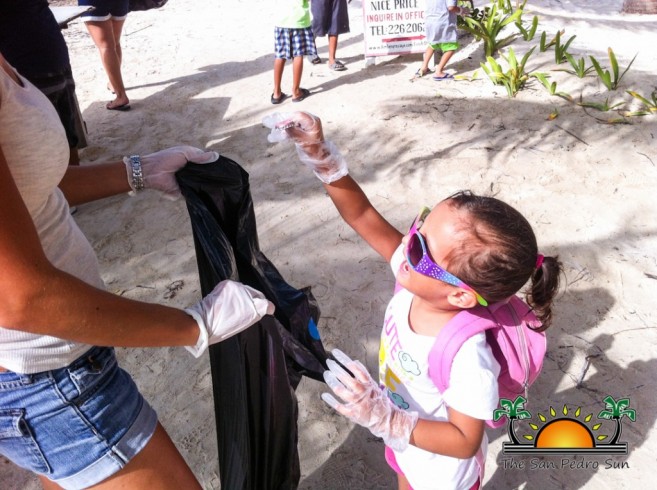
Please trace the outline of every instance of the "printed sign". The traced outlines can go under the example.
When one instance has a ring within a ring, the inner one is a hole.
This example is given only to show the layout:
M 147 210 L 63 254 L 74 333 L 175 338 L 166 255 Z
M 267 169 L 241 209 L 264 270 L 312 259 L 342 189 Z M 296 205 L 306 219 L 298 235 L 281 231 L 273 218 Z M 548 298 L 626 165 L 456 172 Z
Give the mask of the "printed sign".
M 363 0 L 364 37 L 365 43 L 365 57 L 424 52 L 426 48 L 424 16 L 425 6 L 425 0 Z

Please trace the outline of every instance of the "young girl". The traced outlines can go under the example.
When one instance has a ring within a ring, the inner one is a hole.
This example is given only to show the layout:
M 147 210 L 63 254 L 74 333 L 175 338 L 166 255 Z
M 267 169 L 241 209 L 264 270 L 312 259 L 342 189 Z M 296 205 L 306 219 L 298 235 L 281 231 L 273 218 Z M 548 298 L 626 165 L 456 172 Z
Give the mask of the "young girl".
M 358 185 L 347 173 L 346 163 L 333 144 L 324 141 L 320 120 L 306 112 L 272 117 L 264 123 L 273 129 L 269 141 L 293 137 L 301 158 L 325 184 L 325 188 L 344 220 L 390 263 L 399 288 L 386 309 L 380 349 L 380 384 L 373 381 L 364 366 L 335 350 L 336 359 L 353 373 L 354 378 L 331 360 L 325 376 L 327 383 L 345 403 L 340 403 L 328 393 L 321 397 L 339 412 L 383 439 L 386 444 L 386 459 L 397 473 L 400 489 L 471 489 L 480 487 L 479 468 L 474 456 L 481 449 L 485 456 L 487 442 L 483 426 L 498 405 L 498 365 L 483 333 L 473 336 L 465 342 L 454 358 L 449 387 L 441 394 L 428 375 L 428 355 L 436 336 L 446 324 L 462 310 L 507 300 L 530 280 L 527 302 L 546 328 L 550 325 L 552 300 L 557 290 L 561 266 L 556 257 L 544 257 L 538 253 L 535 236 L 527 220 L 512 207 L 496 199 L 463 192 L 451 196 L 418 215 L 406 236 L 398 231 L 377 212 Z

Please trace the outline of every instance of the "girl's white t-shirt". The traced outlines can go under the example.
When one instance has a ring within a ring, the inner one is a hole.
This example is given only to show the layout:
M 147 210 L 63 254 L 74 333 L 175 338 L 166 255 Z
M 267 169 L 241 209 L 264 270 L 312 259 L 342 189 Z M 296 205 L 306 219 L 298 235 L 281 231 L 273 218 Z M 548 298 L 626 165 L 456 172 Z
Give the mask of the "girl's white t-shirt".
M 448 420 L 447 406 L 469 416 L 484 420 L 490 419 L 499 402 L 497 379 L 500 370 L 483 333 L 474 336 L 467 340 L 455 356 L 451 370 L 449 387 L 442 395 L 430 378 L 429 354 L 436 338 L 416 334 L 409 326 L 408 317 L 413 296 L 408 290 L 401 289 L 388 304 L 382 331 L 379 359 L 380 373 L 380 382 L 393 402 L 400 408 L 418 412 L 421 419 L 444 421 Z M 404 452 L 395 452 L 396 461 L 414 490 L 433 489 L 469 489 L 477 480 L 479 473 L 478 464 L 474 457 L 465 460 L 437 454 L 410 445 Z M 395 275 L 404 258 L 400 247 L 391 260 L 391 266 Z M 484 433 L 482 450 L 485 457 L 487 446 L 487 439 Z

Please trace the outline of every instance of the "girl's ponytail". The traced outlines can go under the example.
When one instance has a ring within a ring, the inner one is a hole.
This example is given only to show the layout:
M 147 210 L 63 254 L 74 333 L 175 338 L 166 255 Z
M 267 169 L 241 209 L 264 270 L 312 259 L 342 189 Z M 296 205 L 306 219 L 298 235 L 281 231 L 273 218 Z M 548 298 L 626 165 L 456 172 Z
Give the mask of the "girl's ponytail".
M 537 317 L 542 323 L 542 327 L 537 330 L 544 331 L 550 326 L 552 319 L 552 302 L 559 288 L 560 278 L 563 268 L 561 263 L 557 257 L 543 256 L 539 256 L 537 263 L 537 267 L 531 278 L 530 288 L 527 292 L 527 301 L 534 311 Z

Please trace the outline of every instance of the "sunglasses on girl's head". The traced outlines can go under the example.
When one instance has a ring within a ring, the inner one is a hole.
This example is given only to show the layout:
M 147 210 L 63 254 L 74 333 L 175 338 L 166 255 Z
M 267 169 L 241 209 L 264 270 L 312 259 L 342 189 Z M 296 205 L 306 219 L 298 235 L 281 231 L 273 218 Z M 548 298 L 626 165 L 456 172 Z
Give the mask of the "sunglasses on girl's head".
M 406 248 L 406 257 L 409 264 L 413 270 L 425 276 L 433 278 L 446 283 L 472 291 L 475 295 L 479 303 L 483 306 L 488 306 L 487 301 L 469 286 L 461 280 L 438 265 L 430 258 L 427 246 L 424 237 L 420 234 L 419 229 L 428 215 L 432 210 L 424 206 L 415 219 L 408 233 L 408 240 Z

